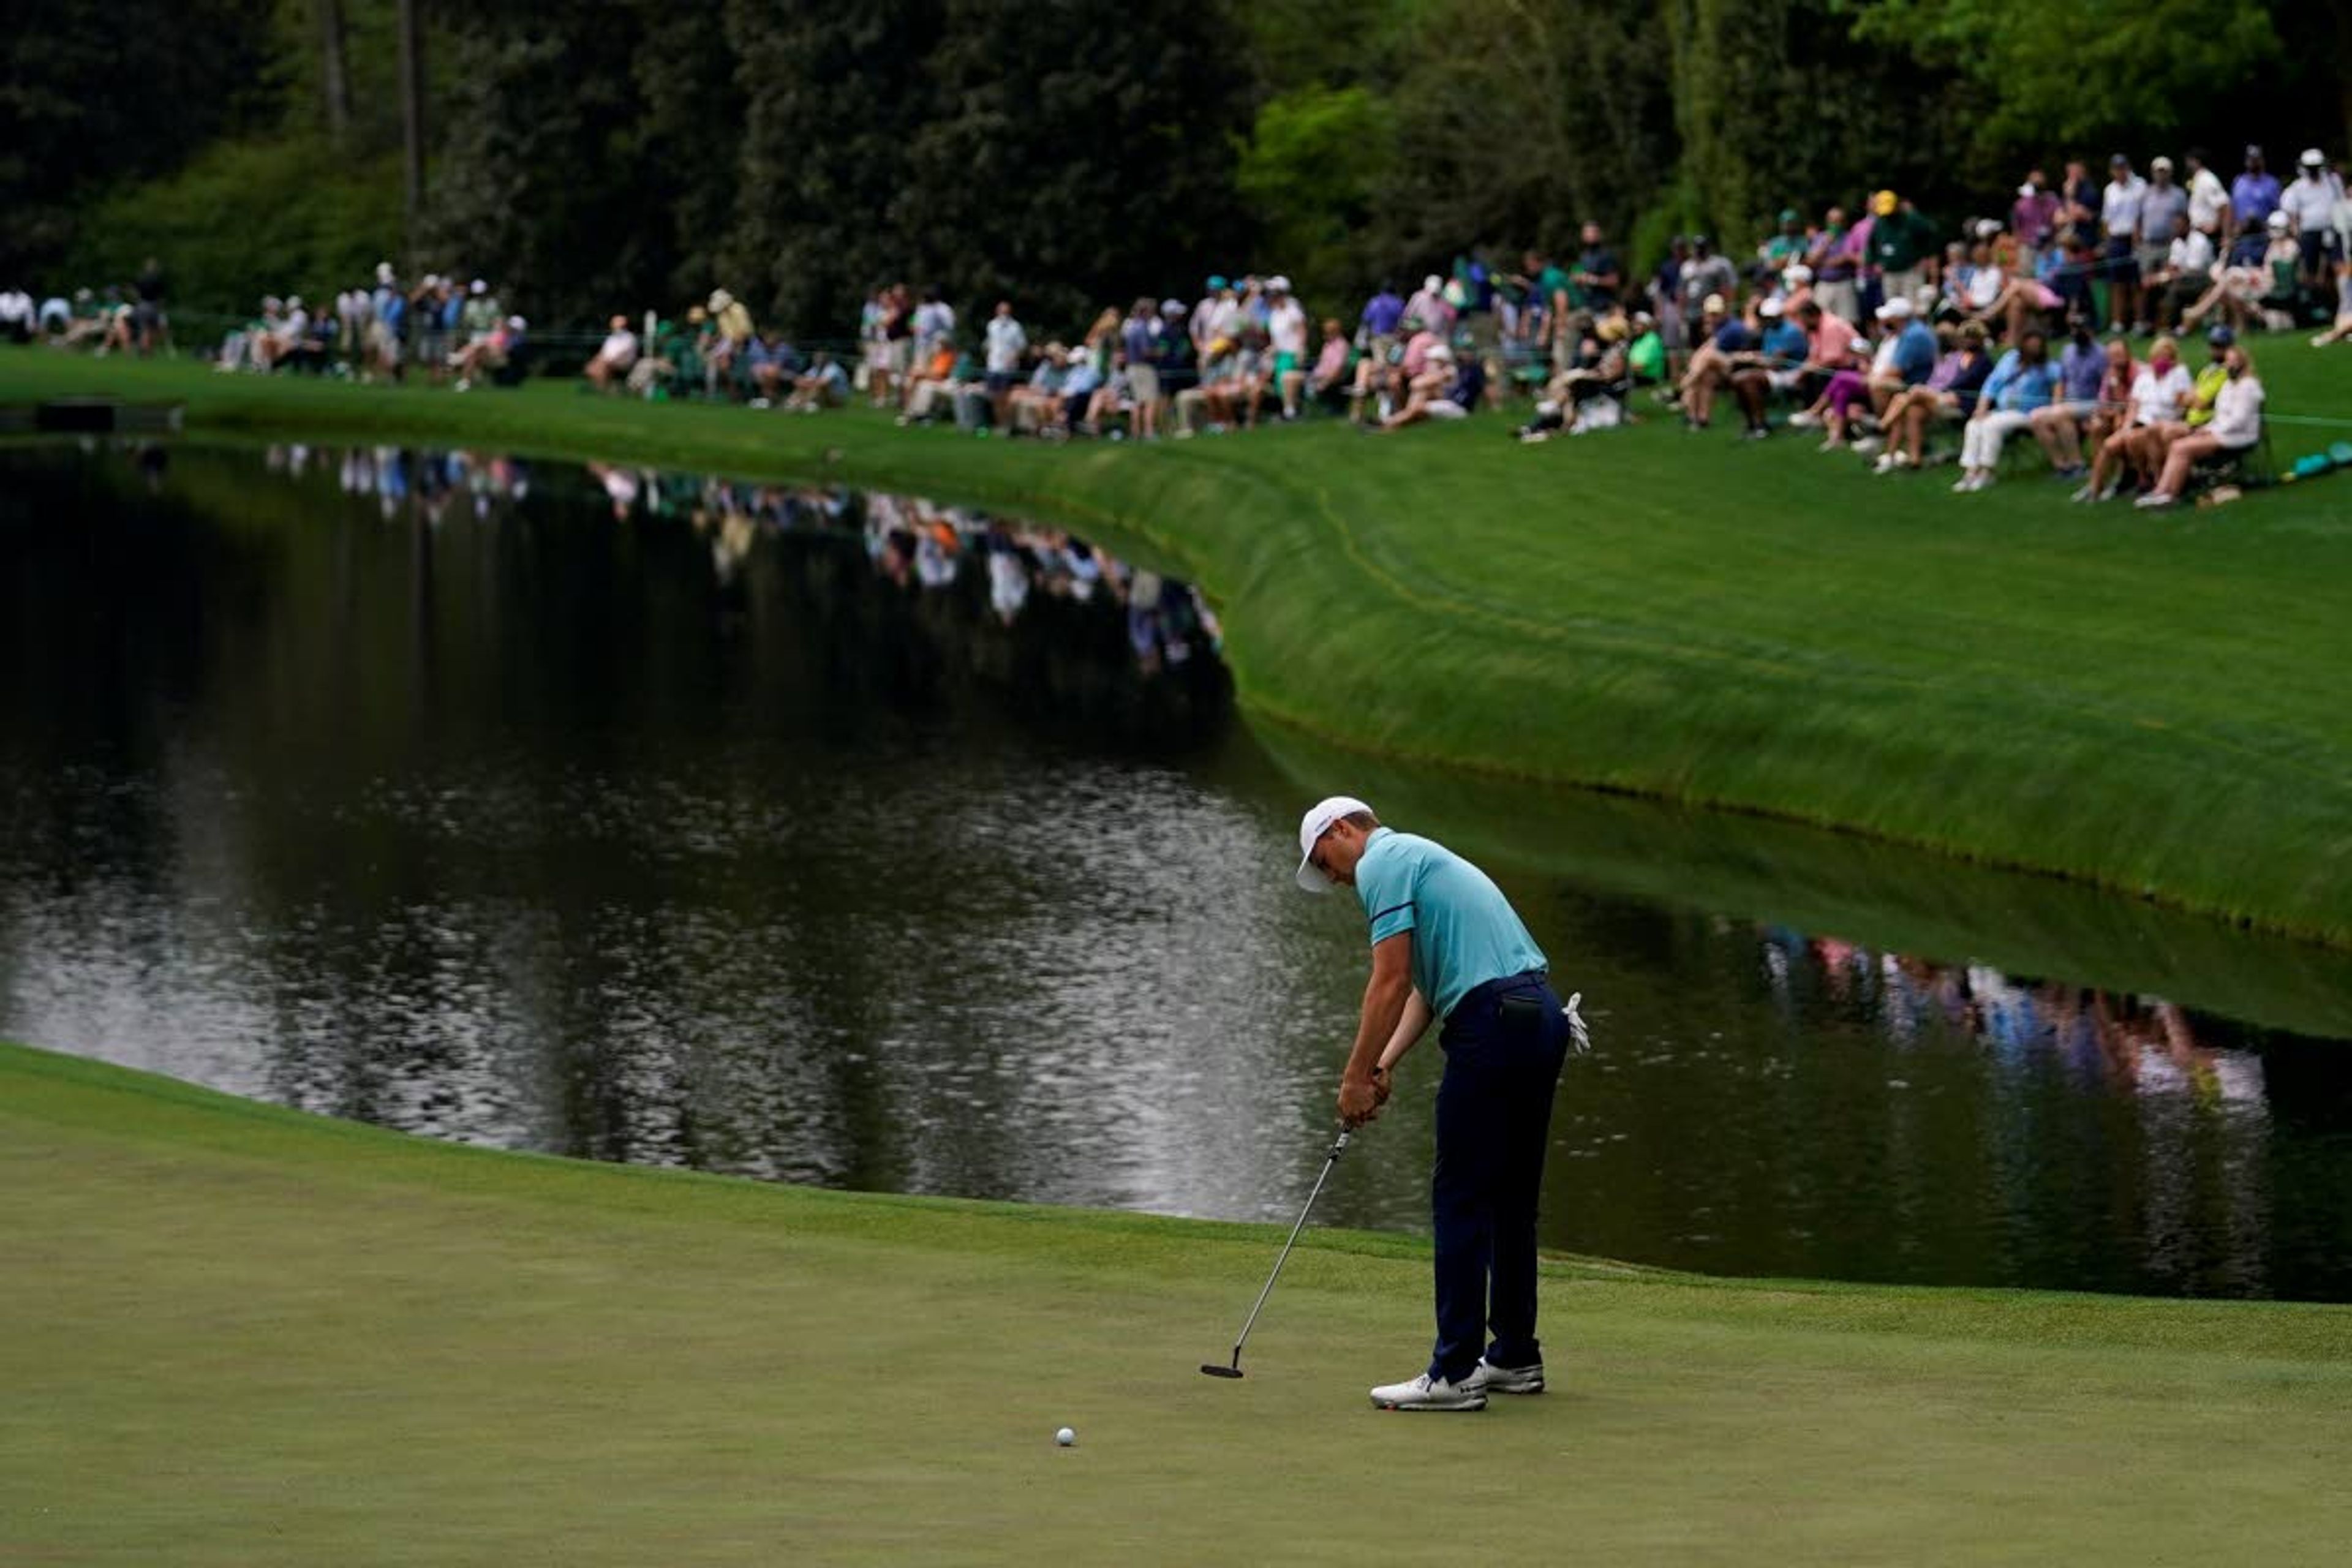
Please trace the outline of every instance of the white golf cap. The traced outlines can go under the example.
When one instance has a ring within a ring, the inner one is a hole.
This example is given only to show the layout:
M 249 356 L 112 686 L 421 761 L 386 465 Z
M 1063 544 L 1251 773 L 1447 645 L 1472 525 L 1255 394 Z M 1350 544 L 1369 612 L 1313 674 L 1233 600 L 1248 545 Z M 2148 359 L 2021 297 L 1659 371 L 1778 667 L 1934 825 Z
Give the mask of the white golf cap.
M 1913 303 L 1906 296 L 1897 295 L 1887 300 L 1880 305 L 1874 313 L 1878 320 L 1898 320 L 1909 318 L 1914 312 Z
M 1298 827 L 1301 859 L 1295 877 L 1298 886 L 1310 893 L 1328 892 L 1335 885 L 1310 863 L 1315 846 L 1334 823 L 1355 813 L 1370 813 L 1370 808 L 1360 799 L 1345 796 L 1333 796 L 1321 800 L 1305 814 Z
M 2324 153 L 2321 149 L 2314 147 L 2305 149 L 2300 155 L 2298 162 L 2302 167 L 2323 167 L 2326 161 Z
M 1265 287 L 1272 291 L 1287 293 L 1291 287 L 1289 279 L 1285 276 L 1277 275 L 1267 280 Z
M 1781 317 L 1786 310 L 1782 300 L 1777 298 L 1767 298 L 1759 304 L 1759 314 L 1766 317 Z

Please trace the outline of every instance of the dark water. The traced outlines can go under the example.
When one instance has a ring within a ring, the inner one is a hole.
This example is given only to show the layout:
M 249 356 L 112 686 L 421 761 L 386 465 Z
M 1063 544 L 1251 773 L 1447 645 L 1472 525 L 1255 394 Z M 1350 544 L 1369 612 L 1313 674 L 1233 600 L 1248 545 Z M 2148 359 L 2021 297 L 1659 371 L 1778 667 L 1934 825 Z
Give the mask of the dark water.
M 908 501 L 389 452 L 39 451 L 0 456 L 0 549 L 8 596 L 0 721 L 0 1033 L 299 1106 L 470 1142 L 852 1186 L 1286 1219 L 1312 1180 L 1364 970 L 1359 919 L 1289 887 L 1295 814 L 1307 797 L 1365 782 L 1376 806 L 1473 849 L 1507 888 L 1593 1020 L 1598 1046 L 1563 1081 L 1546 1200 L 1549 1244 L 1717 1271 L 2352 1300 L 2352 1068 L 2347 961 L 2048 885 L 1870 850 L 1878 892 L 1821 872 L 1861 929 L 1919 932 L 1937 962 L 1724 913 L 1855 850 L 1770 826 L 1447 781 L 1317 757 L 1232 719 L 1211 621 L 1189 593 L 1070 541 Z M 1324 1200 L 1331 1222 L 1420 1226 L 1436 1051 L 1429 1045 Z

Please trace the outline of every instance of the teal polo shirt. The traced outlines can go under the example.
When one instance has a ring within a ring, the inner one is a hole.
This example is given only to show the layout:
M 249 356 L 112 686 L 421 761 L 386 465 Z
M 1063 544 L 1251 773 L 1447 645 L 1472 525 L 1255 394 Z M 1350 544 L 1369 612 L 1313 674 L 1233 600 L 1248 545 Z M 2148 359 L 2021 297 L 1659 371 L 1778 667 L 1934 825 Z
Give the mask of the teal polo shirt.
M 1467 992 L 1486 982 L 1548 967 L 1548 961 L 1496 885 L 1474 865 L 1431 840 L 1382 827 L 1373 830 L 1355 868 L 1355 887 L 1369 919 L 1370 942 L 1375 944 L 1402 931 L 1412 931 L 1411 967 L 1414 984 L 1442 1021 Z

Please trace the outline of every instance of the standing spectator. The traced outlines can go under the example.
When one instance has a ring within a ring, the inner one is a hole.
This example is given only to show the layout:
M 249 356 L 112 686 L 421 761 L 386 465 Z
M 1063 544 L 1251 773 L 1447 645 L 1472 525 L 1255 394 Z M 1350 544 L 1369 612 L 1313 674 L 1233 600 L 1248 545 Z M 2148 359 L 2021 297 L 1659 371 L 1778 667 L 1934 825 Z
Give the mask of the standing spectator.
M 754 336 L 753 323 L 747 308 L 726 289 L 715 289 L 707 301 L 712 338 L 704 352 L 705 394 L 715 398 L 725 389 L 731 389 L 739 363 L 745 349 Z
M 1900 200 L 1893 190 L 1882 190 L 1874 196 L 1869 262 L 1877 269 L 1886 302 L 1900 298 L 1918 306 L 1925 289 L 1935 280 L 1933 271 L 1937 238 L 1934 226 L 1908 202 Z
M 2139 219 L 2148 184 L 2133 171 L 2128 158 L 2119 152 L 2110 159 L 2111 179 L 2102 193 L 2101 212 L 2102 252 L 2101 275 L 2107 284 L 2109 294 L 2109 331 L 2118 333 L 2140 325 L 2140 272 L 2137 256 Z
M 1160 371 L 1166 353 L 1163 337 L 1167 323 L 1156 300 L 1142 296 L 1135 301 L 1120 331 L 1121 348 L 1126 359 L 1127 382 L 1132 405 L 1132 432 L 1139 440 L 1156 439 L 1161 397 Z
M 2328 279 L 2340 242 L 2335 227 L 2337 205 L 2345 199 L 2342 183 L 2327 167 L 2323 152 L 2314 147 L 2300 154 L 2298 177 L 2283 191 L 2278 207 L 2287 215 L 2298 245 L 2302 286 L 2316 292 Z
M 1404 313 L 1403 300 L 1395 293 L 1391 284 L 1384 280 L 1364 306 L 1360 315 L 1360 347 L 1377 360 L 1384 360 L 1397 341 L 1399 325 Z M 1535 258 L 1531 252 L 1528 259 L 1532 267 Z
M 1804 261 L 1811 272 L 1813 295 L 1825 310 L 1853 324 L 1861 319 L 1857 281 L 1858 259 L 1849 243 L 1850 232 L 1843 208 L 1833 206 L 1826 211 L 1822 227 L 1814 234 Z
M 2033 276 L 2040 255 L 2058 242 L 2057 232 L 2063 204 L 2057 195 L 2050 189 L 2042 169 L 2030 171 L 2012 205 L 2010 227 L 2020 247 L 2018 268 L 2023 275 Z
M 2160 155 L 2152 160 L 2139 213 L 2137 257 L 2144 279 L 2147 273 L 2162 268 L 2176 233 L 2175 219 L 2188 216 L 2189 202 L 2187 191 L 2175 182 L 2172 159 Z M 2151 314 L 2151 304 L 2145 300 L 2140 314 L 2144 320 Z
M 1778 216 L 1776 231 L 1759 247 L 1758 255 L 1770 271 L 1778 273 L 1790 264 L 1803 260 L 1809 247 L 1809 237 L 1804 231 L 1801 216 L 1796 208 L 1783 208 Z
M 1727 314 L 1735 316 L 1738 286 L 1738 270 L 1730 260 L 1716 253 L 1709 237 L 1698 234 L 1691 238 L 1691 258 L 1681 267 L 1680 282 L 1685 324 L 1703 319 L 1706 300 L 1719 297 L 1719 309 Z M 1692 333 L 1692 347 L 1700 346 L 1697 333 Z M 1717 328 L 1717 323 L 1708 324 L 1710 336 Z
M 1405 315 L 1418 320 L 1442 340 L 1449 340 L 1456 315 L 1455 308 L 1445 299 L 1443 278 L 1433 273 L 1425 277 L 1422 289 L 1405 303 Z
M 2278 208 L 2282 193 L 2278 179 L 2267 172 L 2263 148 L 2250 143 L 2245 149 L 2243 172 L 2233 179 L 2229 195 L 2234 221 L 2241 226 L 2265 224 L 2271 213 Z
M 2101 240 L 2099 216 L 2101 201 L 2099 188 L 2082 161 L 2068 161 L 2061 190 L 2061 237 L 2079 239 L 2095 252 Z
M 913 318 L 917 362 L 926 363 L 935 361 L 942 348 L 952 348 L 950 340 L 956 321 L 955 312 L 935 285 L 926 288 Z
M 1267 282 L 1268 311 L 1265 328 L 1273 354 L 1273 378 L 1280 397 L 1282 419 L 1290 420 L 1298 417 L 1298 392 L 1304 384 L 1307 359 L 1307 320 L 1302 308 L 1291 294 L 1288 278 L 1277 275 Z
M 1581 228 L 1581 249 L 1569 279 L 1578 292 L 1584 308 L 1597 314 L 1607 314 L 1616 304 L 1623 284 L 1622 271 L 1615 254 L 1604 244 L 1603 232 L 1599 223 L 1586 222 Z
M 1010 300 L 999 300 L 984 332 L 984 382 L 992 410 L 992 422 L 999 430 L 1005 429 L 1011 392 L 1020 379 L 1021 366 L 1029 344 L 1024 329 L 1016 317 Z
M 0 291 L 0 335 L 19 345 L 28 343 L 33 338 L 36 329 L 35 305 L 31 295 L 21 288 Z
M 2191 148 L 2185 156 L 2189 176 L 2187 183 L 2191 226 L 2209 238 L 2218 253 L 2234 230 L 2233 214 L 2228 192 L 2208 163 L 2202 148 Z

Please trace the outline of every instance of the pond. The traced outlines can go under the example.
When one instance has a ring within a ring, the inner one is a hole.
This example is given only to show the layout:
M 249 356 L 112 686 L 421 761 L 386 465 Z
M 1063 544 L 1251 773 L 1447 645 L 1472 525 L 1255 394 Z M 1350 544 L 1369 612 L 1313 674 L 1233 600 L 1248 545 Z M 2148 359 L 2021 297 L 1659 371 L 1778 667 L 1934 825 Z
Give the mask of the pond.
M 315 1110 L 471 1142 L 853 1187 L 1286 1220 L 1318 1167 L 1366 962 L 1357 911 L 1291 889 L 1297 810 L 1343 789 L 1480 858 L 1520 907 L 1596 1035 L 1562 1080 L 1544 1215 L 1549 1247 L 1717 1272 L 2231 1296 L 2352 1300 L 2352 960 L 2065 887 L 1776 825 L 1427 773 L 1335 755 L 1235 715 L 1214 616 L 1193 591 L 1087 540 L 904 498 L 393 449 L 86 447 L 0 453 L 10 673 L 0 688 L 0 1034 Z M 1437 1051 L 1425 1046 L 1318 1209 L 1329 1223 L 1422 1229 Z

